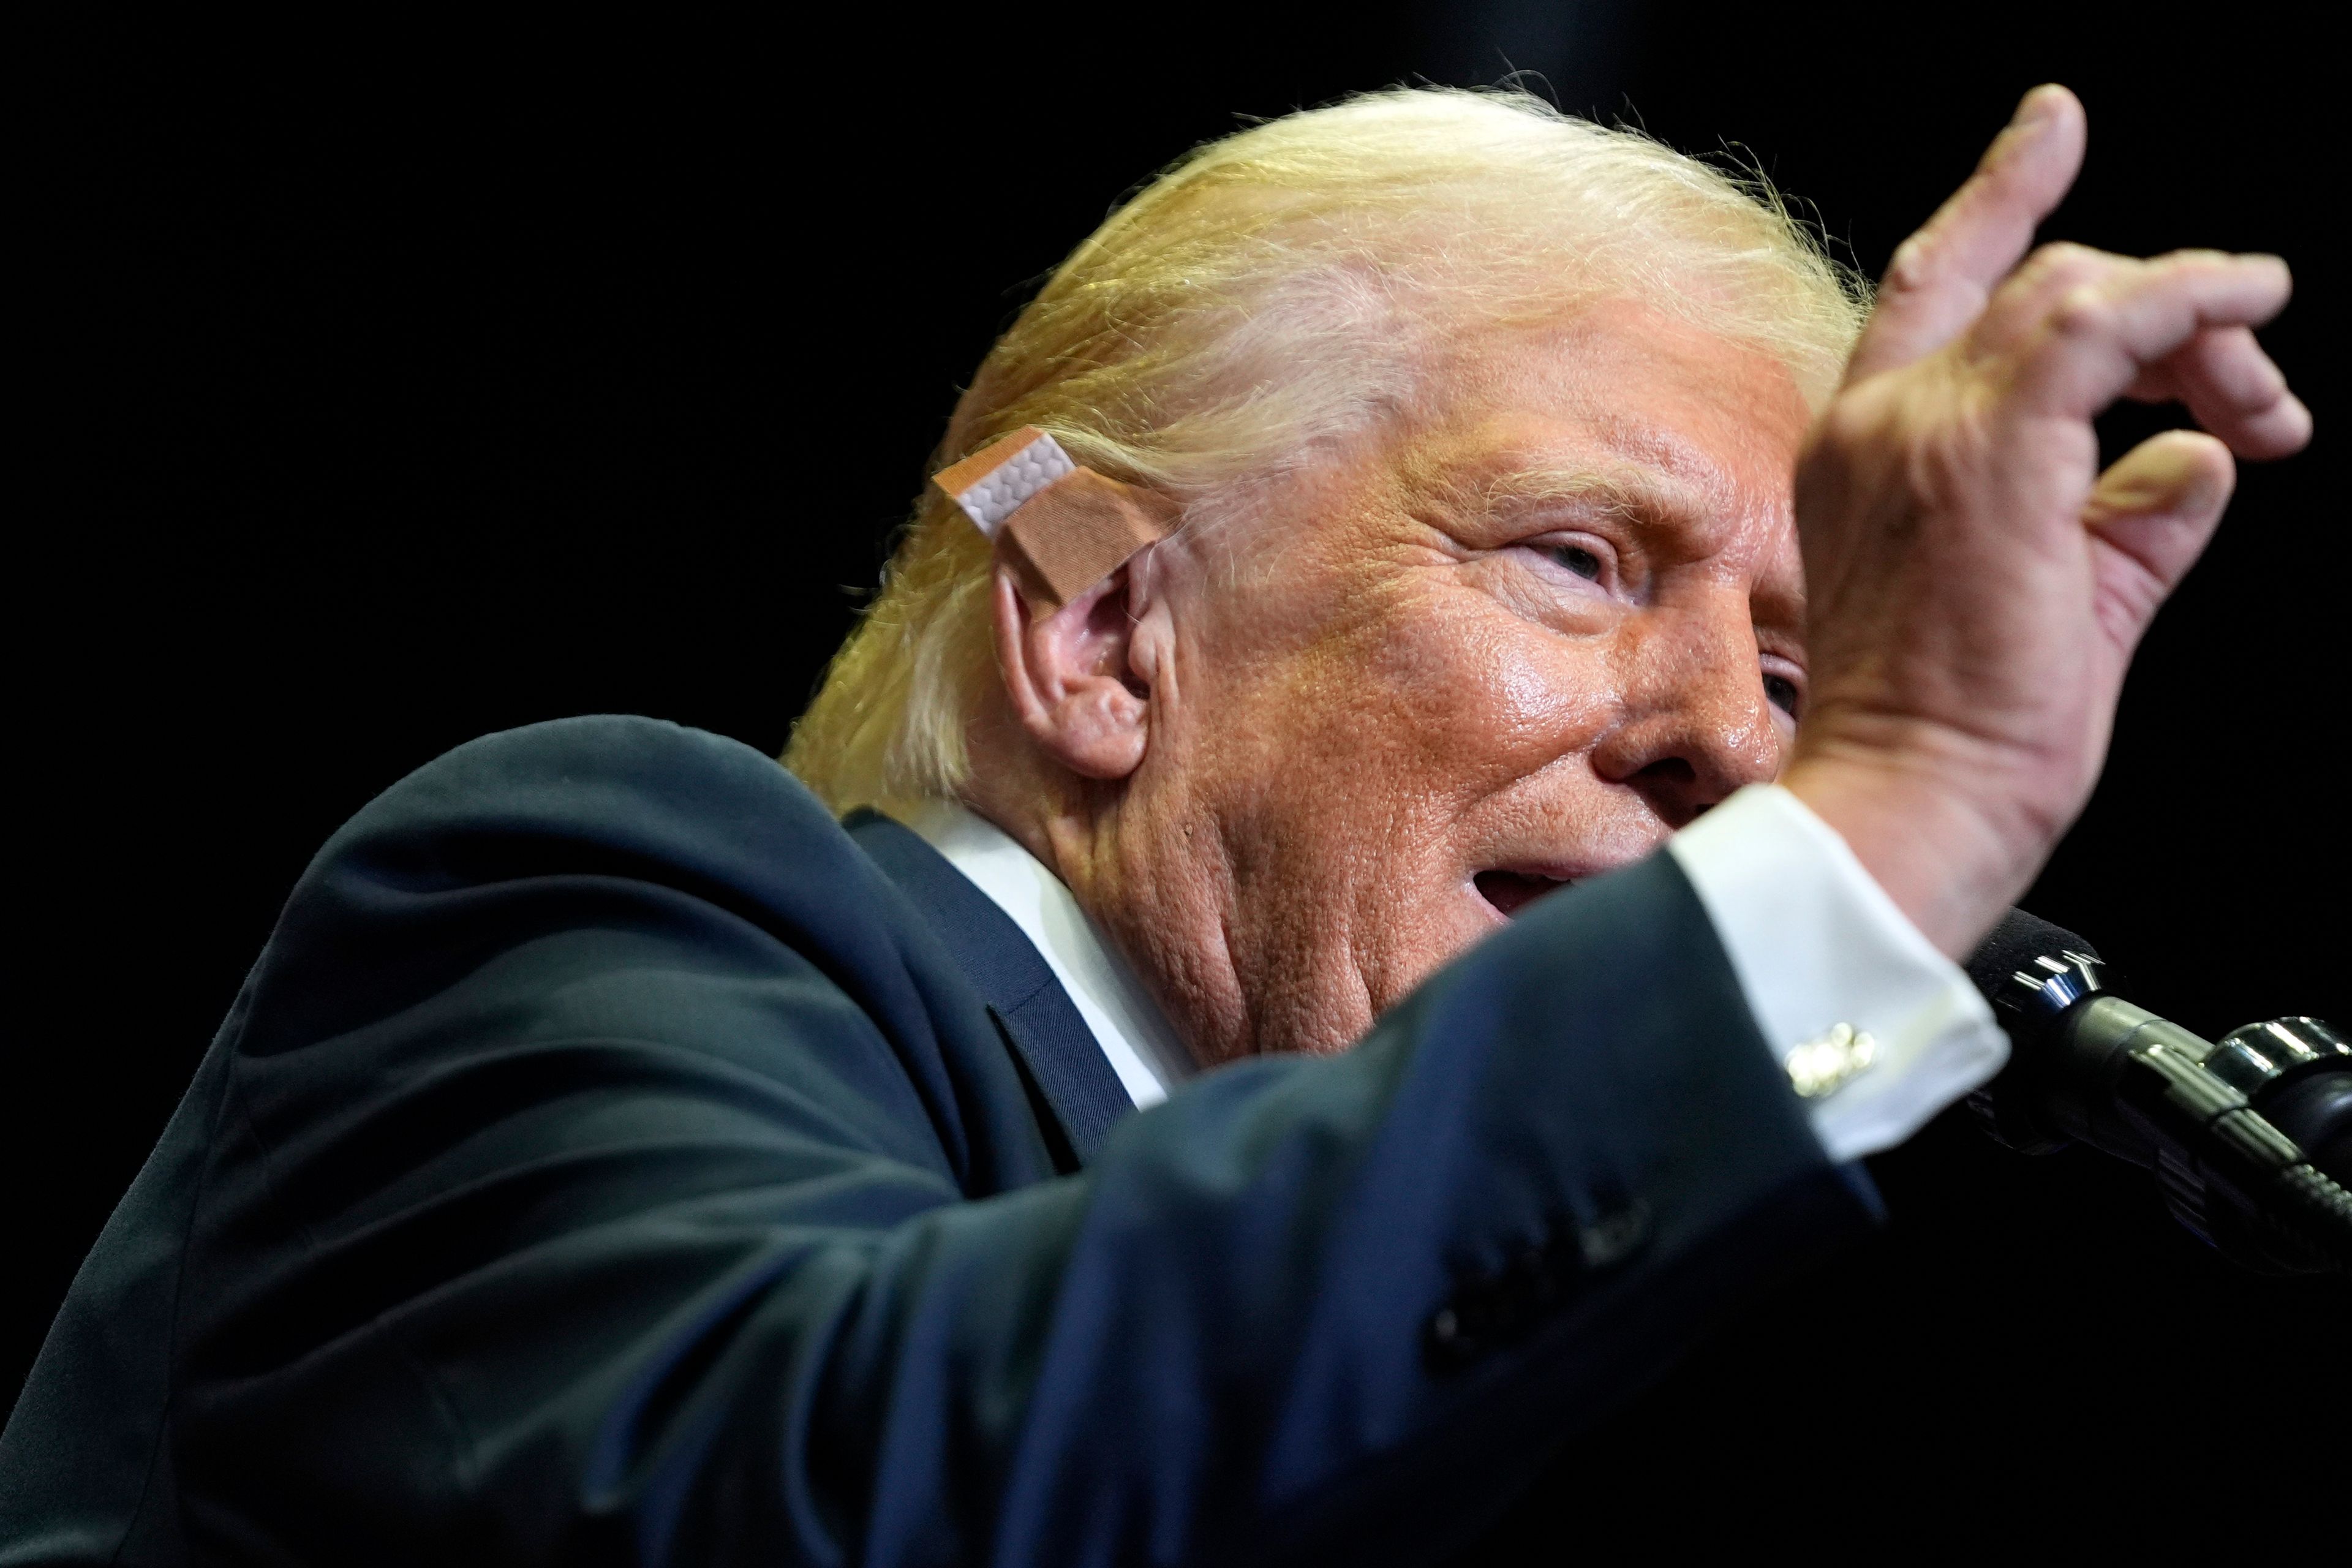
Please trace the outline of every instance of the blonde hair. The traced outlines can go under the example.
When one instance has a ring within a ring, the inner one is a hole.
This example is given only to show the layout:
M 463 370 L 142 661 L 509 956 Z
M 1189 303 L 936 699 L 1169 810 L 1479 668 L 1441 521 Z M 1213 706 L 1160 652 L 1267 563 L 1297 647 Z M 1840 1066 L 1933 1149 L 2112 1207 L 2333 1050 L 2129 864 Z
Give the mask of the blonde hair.
M 1727 173 L 1627 130 L 1592 125 L 1517 91 L 1396 88 L 1262 123 L 1197 149 L 1140 191 L 1073 253 L 992 348 L 950 417 L 935 470 L 1025 425 L 1049 431 L 1080 463 L 1174 499 L 1191 528 L 1245 513 L 1253 485 L 1412 408 L 1433 334 L 1469 326 L 1554 321 L 1581 299 L 1629 294 L 1779 355 L 1811 395 L 1832 384 L 1867 308 L 1867 285 L 1835 261 L 1760 175 Z M 873 604 L 835 657 L 782 759 L 834 811 L 952 797 L 970 772 L 964 732 L 993 678 L 990 545 L 950 503 L 928 491 L 916 503 Z

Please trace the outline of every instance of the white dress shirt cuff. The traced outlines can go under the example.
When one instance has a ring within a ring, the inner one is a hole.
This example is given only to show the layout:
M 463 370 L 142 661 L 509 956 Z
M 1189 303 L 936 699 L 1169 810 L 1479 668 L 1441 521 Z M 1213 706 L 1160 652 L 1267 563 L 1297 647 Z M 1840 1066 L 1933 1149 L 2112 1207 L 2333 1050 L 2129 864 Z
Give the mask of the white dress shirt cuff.
M 1745 788 L 1676 835 L 1667 846 L 1707 910 L 1762 1035 L 1809 1100 L 1812 1127 L 1832 1159 L 1842 1162 L 1897 1145 L 1946 1107 L 1989 1079 L 2006 1060 L 2008 1046 L 1987 1005 L 1959 968 L 1930 945 L 1864 869 L 1843 839 L 1796 797 L 1776 784 Z

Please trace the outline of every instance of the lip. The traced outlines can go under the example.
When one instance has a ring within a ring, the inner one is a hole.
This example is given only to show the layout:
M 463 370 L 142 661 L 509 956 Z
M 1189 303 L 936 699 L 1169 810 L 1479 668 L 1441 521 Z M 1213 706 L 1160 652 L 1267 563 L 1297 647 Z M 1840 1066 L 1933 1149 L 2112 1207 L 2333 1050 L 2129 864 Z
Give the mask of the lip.
M 1509 921 L 1542 898 L 1580 879 L 1577 874 L 1551 868 L 1517 867 L 1491 868 L 1475 874 L 1472 879 L 1474 889 L 1500 919 Z

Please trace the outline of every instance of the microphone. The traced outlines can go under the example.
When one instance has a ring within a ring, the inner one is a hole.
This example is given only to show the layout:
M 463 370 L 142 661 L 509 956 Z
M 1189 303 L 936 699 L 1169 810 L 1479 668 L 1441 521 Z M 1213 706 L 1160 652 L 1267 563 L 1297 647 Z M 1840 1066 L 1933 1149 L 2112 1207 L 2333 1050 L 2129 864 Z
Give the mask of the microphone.
M 2013 1045 L 2011 1063 L 1970 1100 L 1971 1108 L 1994 1139 L 2021 1152 L 2042 1154 L 2078 1142 L 2153 1170 L 2174 1217 L 2227 1256 L 2265 1272 L 2352 1272 L 2352 1043 L 2317 1018 L 2286 1017 L 2238 1029 L 2216 1045 L 2113 994 L 2097 952 L 2084 939 L 2020 910 L 2011 910 L 1966 965 Z

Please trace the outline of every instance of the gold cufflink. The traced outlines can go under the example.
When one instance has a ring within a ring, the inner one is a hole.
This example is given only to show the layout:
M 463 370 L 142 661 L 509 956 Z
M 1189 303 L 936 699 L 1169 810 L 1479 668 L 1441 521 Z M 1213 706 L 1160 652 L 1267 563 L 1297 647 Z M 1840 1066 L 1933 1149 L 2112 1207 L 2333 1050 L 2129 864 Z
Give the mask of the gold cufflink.
M 1796 1046 L 1783 1059 L 1796 1093 L 1808 1100 L 1826 1096 L 1868 1068 L 1875 1058 L 1878 1046 L 1874 1037 L 1841 1021 L 1822 1035 Z

